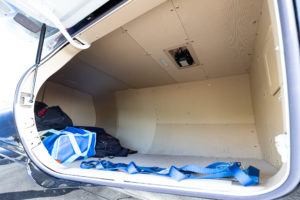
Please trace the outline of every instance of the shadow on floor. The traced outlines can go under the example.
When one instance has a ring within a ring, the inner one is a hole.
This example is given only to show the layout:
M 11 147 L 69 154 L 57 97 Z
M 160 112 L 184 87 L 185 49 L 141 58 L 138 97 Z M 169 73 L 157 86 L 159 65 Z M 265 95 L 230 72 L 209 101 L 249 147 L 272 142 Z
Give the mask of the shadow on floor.
M 75 190 L 78 190 L 78 188 L 70 188 L 68 189 L 55 189 L 37 190 L 30 190 L 26 191 L 12 192 L 4 193 L 0 194 L 0 199 L 10 200 L 21 199 L 30 199 L 40 197 L 54 197 L 64 195 L 69 193 Z

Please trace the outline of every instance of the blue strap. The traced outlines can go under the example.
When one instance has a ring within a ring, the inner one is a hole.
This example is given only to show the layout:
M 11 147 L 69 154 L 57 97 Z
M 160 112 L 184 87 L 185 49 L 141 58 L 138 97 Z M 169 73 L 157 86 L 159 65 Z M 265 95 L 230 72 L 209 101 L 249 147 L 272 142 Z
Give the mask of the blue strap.
M 171 167 L 167 173 L 161 172 L 167 169 L 166 168 L 154 167 L 143 167 L 137 166 L 133 161 L 128 164 L 122 163 L 113 163 L 107 160 L 97 161 L 91 160 L 93 161 L 83 161 L 80 166 L 81 168 L 86 169 L 95 168 L 99 170 L 112 171 L 122 171 L 126 172 L 130 174 L 153 174 L 161 176 L 169 177 L 175 180 L 180 181 L 186 179 L 212 179 L 233 177 L 241 184 L 244 186 L 248 186 L 255 185 L 259 183 L 259 170 L 252 166 L 245 170 L 240 169 L 241 163 L 239 162 L 228 163 L 222 162 L 217 162 L 212 164 L 205 167 L 202 167 L 194 165 L 187 165 L 180 168 L 176 168 L 175 166 L 171 166 Z
M 247 186 L 255 185 L 259 183 L 259 170 L 252 166 L 248 166 L 250 167 L 248 169 L 244 171 L 240 169 L 237 165 L 232 165 L 234 166 L 230 166 L 230 171 L 232 172 L 232 176 L 234 176 L 242 185 Z

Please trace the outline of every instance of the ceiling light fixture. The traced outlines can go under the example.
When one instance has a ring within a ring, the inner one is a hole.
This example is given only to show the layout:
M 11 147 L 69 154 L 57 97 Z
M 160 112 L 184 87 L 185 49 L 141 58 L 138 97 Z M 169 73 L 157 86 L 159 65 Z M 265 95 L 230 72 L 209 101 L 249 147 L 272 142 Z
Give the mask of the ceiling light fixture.
M 163 58 L 160 58 L 160 62 L 165 66 L 167 67 L 168 65 L 167 61 Z

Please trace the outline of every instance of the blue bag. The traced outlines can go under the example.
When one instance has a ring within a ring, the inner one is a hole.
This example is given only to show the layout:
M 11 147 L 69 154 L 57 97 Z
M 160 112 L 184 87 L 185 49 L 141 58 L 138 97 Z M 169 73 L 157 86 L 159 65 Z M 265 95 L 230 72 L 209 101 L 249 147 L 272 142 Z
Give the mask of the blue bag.
M 95 151 L 96 133 L 85 130 L 72 127 L 68 127 L 63 130 L 58 131 L 53 129 L 49 130 L 46 134 L 49 133 L 53 133 L 52 135 L 43 140 L 43 143 L 47 149 L 49 153 L 55 160 L 59 160 L 62 163 L 71 163 L 76 160 L 85 159 L 89 157 L 93 156 L 97 153 Z

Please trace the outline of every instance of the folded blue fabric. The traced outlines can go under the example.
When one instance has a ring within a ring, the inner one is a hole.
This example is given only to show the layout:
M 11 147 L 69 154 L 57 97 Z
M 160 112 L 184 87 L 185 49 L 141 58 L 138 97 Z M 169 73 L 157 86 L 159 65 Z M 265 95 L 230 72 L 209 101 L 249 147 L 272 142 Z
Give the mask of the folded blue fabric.
M 76 160 L 85 159 L 95 155 L 95 151 L 96 133 L 85 130 L 72 127 L 68 127 L 63 130 L 58 131 L 53 129 L 47 131 L 50 133 L 52 133 L 52 135 L 44 139 L 43 143 L 52 157 L 62 163 L 70 163 Z

